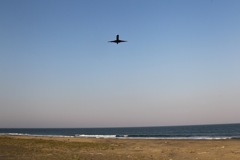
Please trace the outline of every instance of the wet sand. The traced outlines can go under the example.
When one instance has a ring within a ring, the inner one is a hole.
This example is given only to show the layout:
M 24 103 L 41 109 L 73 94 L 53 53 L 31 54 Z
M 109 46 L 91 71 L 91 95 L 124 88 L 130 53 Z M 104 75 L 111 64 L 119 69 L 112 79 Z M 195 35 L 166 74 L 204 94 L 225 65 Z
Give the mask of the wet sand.
M 149 139 L 120 139 L 74 138 L 44 137 L 13 136 L 0 136 L 0 160 L 8 160 L 12 159 L 27 160 L 80 160 L 84 159 L 88 160 L 119 160 L 131 159 L 134 160 L 148 159 L 165 160 L 240 160 L 240 140 L 171 140 Z

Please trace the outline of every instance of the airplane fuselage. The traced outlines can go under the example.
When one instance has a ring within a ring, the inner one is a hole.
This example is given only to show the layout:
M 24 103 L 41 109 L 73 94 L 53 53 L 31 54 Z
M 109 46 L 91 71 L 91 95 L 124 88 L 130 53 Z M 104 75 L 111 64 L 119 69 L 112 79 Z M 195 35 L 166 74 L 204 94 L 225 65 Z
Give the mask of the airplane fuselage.
M 119 37 L 119 35 L 116 35 L 116 40 L 110 41 L 108 42 L 116 43 L 117 44 L 123 42 L 128 42 L 124 40 L 120 40 Z

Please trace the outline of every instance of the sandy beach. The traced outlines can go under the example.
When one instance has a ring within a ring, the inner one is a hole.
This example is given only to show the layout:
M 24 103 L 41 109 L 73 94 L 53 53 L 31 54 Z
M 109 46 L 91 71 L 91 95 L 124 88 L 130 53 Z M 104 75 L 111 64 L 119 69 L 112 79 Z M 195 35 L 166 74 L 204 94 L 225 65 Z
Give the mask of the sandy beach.
M 149 139 L 113 139 L 91 138 L 71 138 L 49 137 L 40 137 L 18 136 L 0 136 L 0 160 L 16 159 L 37 160 L 47 159 L 48 160 L 68 160 L 97 159 L 103 160 L 130 159 L 137 159 L 135 160 L 144 159 L 169 160 L 191 160 L 195 159 L 202 160 L 240 160 L 240 140 L 171 140 Z

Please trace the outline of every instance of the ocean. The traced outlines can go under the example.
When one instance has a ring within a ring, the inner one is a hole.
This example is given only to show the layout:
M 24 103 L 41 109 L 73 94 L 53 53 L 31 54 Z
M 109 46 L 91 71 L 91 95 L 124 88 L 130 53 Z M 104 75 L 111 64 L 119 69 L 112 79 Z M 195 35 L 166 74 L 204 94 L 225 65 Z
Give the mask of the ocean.
M 140 127 L 106 128 L 0 128 L 0 135 L 8 135 L 29 136 L 40 136 L 71 137 L 84 137 L 107 138 L 111 138 L 146 139 L 210 139 L 208 140 L 215 139 L 240 139 L 240 124 L 220 124 L 216 125 L 202 125 L 180 126 L 173 126 L 151 127 Z

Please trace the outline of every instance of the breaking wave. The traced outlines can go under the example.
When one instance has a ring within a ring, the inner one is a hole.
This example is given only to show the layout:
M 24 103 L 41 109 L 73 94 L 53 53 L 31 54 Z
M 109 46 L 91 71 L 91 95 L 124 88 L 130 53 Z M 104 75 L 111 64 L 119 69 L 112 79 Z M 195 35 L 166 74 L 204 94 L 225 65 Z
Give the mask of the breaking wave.
M 218 136 L 212 136 L 214 137 L 206 136 L 172 136 L 174 137 L 170 136 L 154 135 L 89 135 L 81 134 L 77 134 L 73 137 L 80 138 L 109 138 L 126 139 L 171 139 L 182 140 L 186 139 L 193 140 L 213 140 L 230 139 L 240 139 L 240 137 L 236 137 Z
M 33 134 L 19 133 L 0 133 L 0 135 L 1 135 L 5 136 L 3 135 L 8 136 L 24 136 L 39 137 L 64 137 L 62 138 L 67 137 L 75 137 L 73 136 L 58 135 L 47 135 Z

